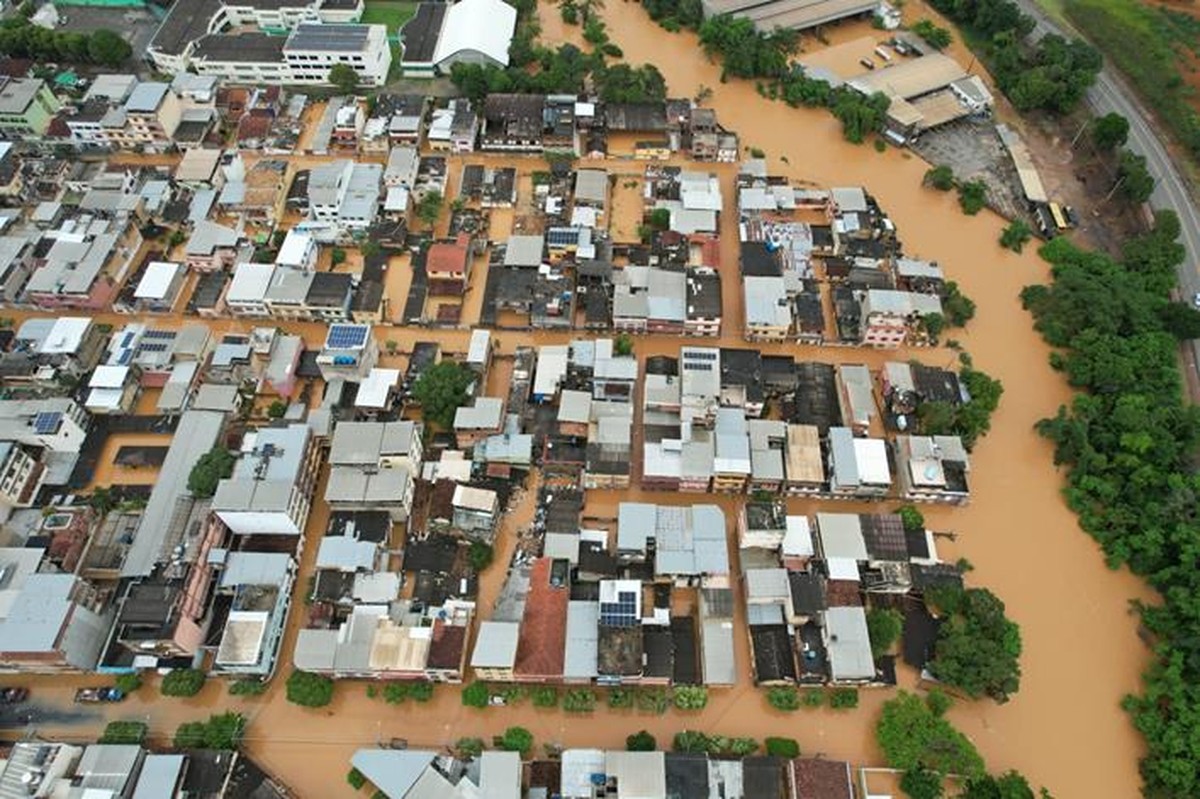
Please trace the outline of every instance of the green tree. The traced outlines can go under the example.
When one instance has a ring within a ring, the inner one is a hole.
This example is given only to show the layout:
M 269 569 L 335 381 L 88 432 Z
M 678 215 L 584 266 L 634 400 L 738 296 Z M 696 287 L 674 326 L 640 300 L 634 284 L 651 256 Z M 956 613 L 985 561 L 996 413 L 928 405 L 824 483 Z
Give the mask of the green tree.
M 675 735 L 673 739 L 673 751 L 677 752 L 696 753 L 707 753 L 709 748 L 709 738 L 705 733 L 691 730 L 683 730 Z
M 632 708 L 634 704 L 636 696 L 634 690 L 630 688 L 615 687 L 609 689 L 607 697 L 607 703 L 609 708 L 616 709 L 625 709 Z
M 410 684 L 405 682 L 388 682 L 383 689 L 383 697 L 385 702 L 389 704 L 400 704 L 408 699 L 410 691 Z
M 1118 184 L 1121 194 L 1130 202 L 1134 204 L 1141 204 L 1147 201 L 1153 192 L 1155 185 L 1155 179 L 1149 172 L 1145 157 L 1136 154 L 1124 148 L 1118 155 Z
M 475 681 L 466 686 L 462 691 L 461 698 L 463 706 L 480 708 L 484 708 L 488 706 L 490 699 L 490 692 L 486 683 L 479 681 Z
M 533 735 L 529 730 L 518 726 L 509 726 L 499 738 L 498 745 L 502 750 L 519 752 L 523 755 L 533 749 Z
M 945 774 L 952 773 L 970 778 L 983 774 L 983 762 L 978 752 L 968 739 L 944 718 L 934 714 L 918 696 L 901 690 L 896 697 L 886 702 L 876 727 L 876 739 L 889 766 L 904 770 L 924 768 Z
M 1000 245 L 1017 253 L 1022 252 L 1024 245 L 1029 242 L 1033 234 L 1029 225 L 1022 220 L 1017 219 L 1006 226 L 1001 235 L 999 241 Z
M 424 703 L 430 701 L 434 696 L 436 687 L 435 683 L 424 681 L 418 681 L 410 685 L 409 695 L 415 702 Z
M 655 751 L 657 748 L 657 743 L 655 737 L 644 729 L 626 737 L 626 751 Z
M 482 541 L 473 541 L 468 548 L 468 559 L 472 568 L 476 573 L 484 571 L 493 561 L 494 553 L 492 546 Z
M 232 473 L 236 458 L 230 451 L 222 447 L 217 447 L 200 457 L 190 472 L 187 485 L 188 489 L 194 496 L 202 498 L 212 497 L 215 493 L 220 480 L 229 477 Z
M 596 695 L 594 691 L 580 688 L 582 689 L 573 689 L 566 692 L 563 702 L 563 708 L 566 712 L 577 713 L 585 713 L 594 711 L 596 700 Z
M 922 19 L 911 25 L 911 30 L 936 50 L 943 50 L 951 45 L 953 39 L 951 32 L 947 29 L 937 25 L 927 19 Z
M 910 503 L 899 507 L 896 512 L 900 517 L 903 528 L 907 531 L 921 531 L 925 530 L 925 518 L 919 509 L 914 505 Z
M 614 352 L 620 356 L 629 356 L 633 354 L 634 347 L 632 337 L 625 333 L 620 333 L 616 338 L 614 342 Z
M 1091 133 L 1092 141 L 1099 150 L 1111 151 L 1126 144 L 1129 132 L 1129 122 L 1125 117 L 1116 112 L 1110 112 L 1093 120 L 1091 127 Z
M 347 257 L 347 253 L 344 249 L 334 247 L 331 253 L 331 265 L 335 267 L 345 262 Z
M 359 77 L 356 71 L 348 64 L 339 63 L 334 65 L 330 70 L 327 79 L 341 95 L 352 95 L 357 91 L 359 84 Z
M 432 228 L 440 216 L 444 201 L 442 194 L 437 191 L 427 191 L 416 204 L 415 213 L 418 219 L 428 227 Z
M 671 212 L 669 208 L 654 208 L 648 216 L 648 223 L 650 227 L 656 230 L 666 230 L 670 228 Z
M 956 180 L 952 168 L 946 165 L 938 165 L 927 170 L 924 177 L 923 183 L 940 191 L 949 191 L 954 188 Z
M 346 781 L 354 790 L 360 790 L 366 783 L 366 777 L 356 768 L 351 768 L 347 774 Z
M 413 387 L 413 394 L 420 404 L 424 418 L 446 429 L 452 427 L 456 410 L 467 403 L 469 397 L 468 390 L 478 377 L 463 364 L 454 361 L 444 360 L 423 372 Z
M 670 700 L 665 691 L 661 689 L 649 688 L 640 688 L 637 694 L 637 706 L 640 711 L 651 713 L 655 713 L 660 715 L 666 712 L 670 704 Z
M 227 712 L 210 716 L 207 722 L 187 722 L 178 727 L 174 737 L 174 747 L 180 749 L 197 749 L 201 748 L 225 750 L 232 750 L 238 747 L 243 736 L 246 722 L 245 717 L 235 712 Z
M 282 400 L 277 399 L 270 404 L 267 410 L 267 416 L 272 419 L 280 419 L 286 414 L 288 406 L 287 403 Z
M 334 689 L 333 681 L 323 675 L 299 670 L 294 670 L 289 676 L 286 686 L 286 694 L 289 702 L 306 707 L 314 708 L 327 706 L 332 700 Z
M 672 692 L 672 700 L 675 707 L 680 710 L 701 710 L 707 705 L 708 697 L 707 687 L 701 686 L 680 685 L 674 688 Z
M 779 757 L 787 759 L 794 759 L 800 756 L 801 751 L 798 742 L 794 739 L 786 737 L 768 737 L 765 740 L 766 755 L 774 757 Z
M 963 327 L 975 315 L 976 305 L 972 300 L 962 293 L 956 281 L 948 281 L 945 285 L 945 291 L 942 301 L 943 313 L 948 324 L 955 327 Z
M 129 60 L 132 54 L 132 49 L 129 43 L 124 38 L 114 31 L 106 29 L 96 29 L 87 38 L 87 53 L 90 60 L 99 65 L 112 68 L 119 67 Z
M 1021 642 L 1019 628 L 1005 616 L 1005 605 L 986 588 L 964 589 L 956 602 L 957 608 L 940 626 L 933 658 L 927 667 L 937 679 L 964 692 L 975 699 L 985 695 L 1003 703 L 1019 688 Z
M 987 196 L 987 185 L 980 180 L 973 180 L 958 184 L 959 204 L 964 214 L 975 215 L 986 206 Z
M 176 749 L 198 749 L 204 747 L 206 724 L 202 722 L 185 722 L 178 727 L 173 739 L 173 744 Z
M 173 248 L 183 244 L 188 238 L 186 233 L 181 230 L 175 230 L 170 235 L 168 242 L 169 246 Z
M 1160 316 L 1164 330 L 1177 339 L 1183 341 L 1200 338 L 1200 310 L 1182 303 L 1170 302 L 1164 305 L 1160 311 Z
M 944 793 L 942 776 L 938 773 L 922 767 L 907 770 L 901 778 L 900 787 L 910 799 L 941 799 Z
M 930 338 L 936 340 L 946 327 L 946 318 L 942 313 L 934 312 L 930 312 L 922 315 L 920 321 L 920 326 Z
M 889 652 L 900 638 L 903 628 L 903 615 L 897 610 L 889 608 L 873 608 L 866 613 L 869 637 L 873 656 L 877 658 Z
M 163 677 L 160 688 L 162 695 L 167 696 L 190 697 L 199 693 L 206 681 L 206 673 L 199 669 L 188 668 L 186 669 L 174 669 Z
M 825 692 L 817 689 L 807 689 L 800 692 L 800 701 L 802 706 L 809 709 L 819 708 L 825 704 Z

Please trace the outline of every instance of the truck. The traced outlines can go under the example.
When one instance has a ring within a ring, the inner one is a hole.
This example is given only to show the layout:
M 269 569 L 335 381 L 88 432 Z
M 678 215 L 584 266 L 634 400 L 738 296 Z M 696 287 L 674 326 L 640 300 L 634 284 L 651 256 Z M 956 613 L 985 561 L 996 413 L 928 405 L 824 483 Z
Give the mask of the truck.
M 80 703 L 88 703 L 121 702 L 125 697 L 124 692 L 117 688 L 113 687 L 93 687 L 89 688 L 82 688 L 77 691 L 75 695 L 75 702 Z

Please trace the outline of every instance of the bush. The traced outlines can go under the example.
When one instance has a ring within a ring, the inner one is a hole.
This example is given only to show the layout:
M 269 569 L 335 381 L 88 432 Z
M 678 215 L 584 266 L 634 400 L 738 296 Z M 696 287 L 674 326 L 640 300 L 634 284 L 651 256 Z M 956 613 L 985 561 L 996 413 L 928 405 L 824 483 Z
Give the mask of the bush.
M 462 737 L 457 740 L 454 748 L 463 758 L 475 758 L 480 756 L 484 749 L 484 743 L 483 739 L 476 737 Z
M 230 451 L 222 447 L 217 447 L 199 458 L 189 474 L 187 486 L 189 491 L 196 497 L 205 498 L 214 496 L 219 480 L 229 477 L 232 473 L 236 458 Z
M 767 700 L 769 705 L 777 710 L 788 711 L 794 711 L 800 708 L 800 696 L 798 690 L 793 686 L 776 686 L 768 689 L 767 694 Z
M 366 783 L 366 777 L 357 769 L 352 767 L 347 774 L 346 778 L 349 785 L 356 790 L 362 789 Z
M 655 751 L 657 748 L 657 742 L 655 737 L 645 730 L 642 730 L 626 737 L 626 750 L 631 752 L 636 751 Z
M 909 504 L 905 504 L 897 509 L 896 513 L 900 516 L 902 524 L 905 530 L 911 532 L 925 530 L 925 520 L 923 514 L 915 505 Z
M 953 40 L 951 33 L 948 29 L 936 25 L 928 19 L 921 19 L 911 26 L 911 31 L 920 37 L 936 50 L 943 50 L 951 44 Z
M 344 249 L 334 247 L 331 253 L 331 265 L 335 267 L 345 262 L 347 257 L 347 253 Z
M 1017 253 L 1022 252 L 1024 245 L 1031 239 L 1033 234 L 1029 225 L 1022 220 L 1014 220 L 1004 229 L 999 240 L 1000 245 Z
M 268 687 L 268 683 L 254 679 L 242 679 L 231 682 L 229 686 L 229 694 L 237 696 L 256 696 L 265 693 Z
M 868 631 L 873 657 L 877 658 L 889 652 L 900 638 L 903 628 L 903 616 L 901 612 L 895 609 L 873 608 L 866 613 Z
M 533 734 L 523 727 L 513 726 L 507 728 L 503 734 L 499 737 L 498 744 L 502 750 L 519 752 L 523 755 L 533 749 Z
M 286 413 L 288 406 L 286 402 L 276 399 L 269 406 L 267 412 L 268 417 L 272 419 L 281 419 Z
M 664 231 L 669 229 L 671 214 L 670 209 L 664 208 L 655 208 L 648 214 L 647 221 L 649 227 L 655 230 Z
M 567 692 L 564 698 L 563 705 L 563 709 L 568 712 L 579 713 L 584 713 L 594 711 L 596 700 L 596 696 L 595 692 L 589 689 L 572 689 Z
M 685 730 L 676 734 L 673 739 L 673 751 L 677 752 L 694 753 L 708 753 L 709 739 L 705 733 L 697 731 Z
M 766 754 L 769 756 L 786 758 L 787 759 L 794 759 L 800 756 L 800 748 L 798 743 L 795 739 L 784 737 L 768 737 L 765 741 Z
M 963 212 L 968 215 L 975 215 L 986 206 L 987 198 L 987 185 L 978 179 L 958 184 L 958 197 L 960 206 Z
M 97 742 L 101 744 L 141 744 L 145 739 L 148 729 L 148 725 L 140 721 L 113 721 L 108 723 Z
M 558 692 L 556 688 L 552 686 L 535 686 L 531 691 L 532 704 L 536 707 L 545 708 L 557 707 L 559 699 Z
M 905 772 L 900 782 L 900 787 L 910 799 L 940 799 L 944 794 L 942 776 L 936 772 L 919 767 Z
M 301 706 L 313 708 L 324 707 L 332 701 L 334 689 L 334 685 L 332 680 L 322 675 L 298 670 L 294 670 L 289 676 L 286 686 L 286 693 L 288 701 Z
M 829 704 L 831 708 L 840 710 L 845 709 L 852 709 L 857 707 L 859 702 L 859 693 L 856 688 L 842 687 L 833 689 L 829 698 Z
M 756 739 L 749 737 L 736 737 L 729 740 L 717 754 L 724 754 L 731 755 L 735 757 L 748 757 L 755 754 L 759 750 L 760 746 Z
M 800 693 L 800 697 L 801 705 L 806 708 L 813 709 L 818 708 L 825 704 L 825 695 L 823 691 L 816 689 L 806 689 Z
M 132 694 L 142 687 L 143 681 L 139 672 L 132 672 L 119 675 L 116 679 L 114 684 L 116 688 L 125 694 Z
M 408 698 L 410 690 L 410 684 L 405 682 L 390 682 L 384 685 L 383 692 L 383 697 L 386 703 L 391 704 L 399 704 L 403 702 Z
M 177 729 L 173 739 L 173 746 L 177 749 L 196 749 L 203 748 L 206 730 L 205 722 L 187 722 L 180 725 Z
M 639 710 L 652 713 L 661 714 L 665 713 L 670 704 L 670 700 L 665 691 L 661 689 L 643 688 L 638 690 L 637 699 L 637 703 Z
M 675 707 L 680 710 L 701 710 L 707 705 L 708 697 L 707 688 L 703 686 L 678 686 L 673 689 L 672 700 Z
M 943 691 L 939 689 L 935 689 L 930 691 L 926 697 L 926 704 L 930 711 L 936 716 L 941 717 L 953 706 L 953 699 Z
M 616 687 L 609 689 L 607 700 L 608 707 L 614 709 L 621 709 L 632 708 L 636 697 L 633 689 Z
M 409 692 L 409 697 L 417 702 L 424 703 L 429 701 L 433 698 L 435 691 L 436 683 L 422 681 L 410 683 Z
M 945 293 L 942 299 L 943 312 L 949 325 L 956 327 L 964 327 L 973 317 L 977 307 L 972 300 L 962 293 L 956 281 L 948 281 L 945 285 Z
M 488 706 L 490 698 L 490 692 L 487 684 L 479 681 L 475 681 L 463 688 L 461 695 L 462 704 L 469 707 L 484 708 Z
M 614 351 L 617 356 L 629 356 L 633 354 L 634 347 L 632 338 L 629 334 L 623 333 L 619 333 L 614 342 Z
M 177 730 L 174 740 L 175 747 L 183 749 L 198 748 L 225 750 L 235 750 L 240 743 L 245 729 L 246 719 L 240 713 L 224 712 L 226 713 L 211 715 L 207 722 L 189 722 L 181 725 Z
M 924 178 L 923 183 L 940 191 L 949 191 L 954 188 L 955 183 L 955 179 L 953 171 L 951 167 L 946 165 L 938 165 L 926 171 Z
M 162 678 L 160 691 L 165 696 L 188 697 L 194 696 L 200 692 L 206 682 L 206 674 L 200 669 L 174 669 Z

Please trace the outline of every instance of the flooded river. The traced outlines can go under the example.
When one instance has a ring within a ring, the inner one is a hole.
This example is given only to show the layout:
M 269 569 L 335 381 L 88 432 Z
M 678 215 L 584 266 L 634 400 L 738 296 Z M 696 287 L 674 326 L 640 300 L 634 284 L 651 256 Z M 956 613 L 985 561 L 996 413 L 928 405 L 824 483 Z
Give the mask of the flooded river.
M 1128 600 L 1149 597 L 1138 581 L 1125 572 L 1111 572 L 1060 498 L 1061 477 L 1052 465 L 1050 448 L 1031 428 L 1070 396 L 1018 301 L 1020 287 L 1046 278 L 1046 267 L 1032 251 L 1017 256 L 995 245 L 1004 221 L 988 213 L 963 217 L 953 196 L 920 187 L 927 165 L 907 152 L 844 144 L 836 121 L 823 111 L 797 110 L 760 98 L 750 82 L 721 83 L 718 68 L 704 60 L 694 35 L 664 33 L 635 4 L 610 1 L 602 16 L 630 63 L 652 62 L 660 67 L 674 96 L 691 96 L 708 86 L 721 123 L 739 131 L 743 144 L 765 150 L 772 172 L 825 185 L 865 185 L 893 217 L 909 255 L 938 261 L 979 307 L 967 331 L 953 331 L 980 368 L 1004 382 L 1004 399 L 972 461 L 973 502 L 968 508 L 926 510 L 931 528 L 958 532 L 956 543 L 941 542 L 944 557 L 966 557 L 975 567 L 970 580 L 996 590 L 1021 628 L 1024 641 L 1022 690 L 1002 707 L 986 701 L 956 707 L 952 719 L 976 742 L 993 770 L 1018 769 L 1062 798 L 1138 796 L 1137 757 L 1142 744 L 1118 706 L 1121 695 L 1135 689 L 1147 656 L 1138 639 Z M 750 663 L 745 635 L 737 635 L 738 688 L 714 692 L 704 712 L 658 716 L 602 708 L 585 719 L 524 705 L 480 711 L 462 707 L 457 686 L 440 686 L 431 704 L 391 706 L 367 696 L 363 683 L 341 683 L 331 707 L 309 711 L 286 703 L 281 679 L 262 698 L 230 698 L 216 681 L 192 700 L 162 700 L 151 685 L 125 703 L 97 711 L 112 717 L 148 720 L 157 738 L 167 739 L 179 723 L 230 707 L 250 717 L 249 746 L 262 763 L 307 799 L 350 796 L 344 777 L 354 748 L 401 736 L 416 745 L 444 745 L 466 735 L 490 736 L 515 723 L 528 727 L 539 741 L 571 746 L 622 747 L 626 735 L 645 727 L 665 746 L 674 732 L 689 727 L 731 735 L 796 737 L 807 754 L 821 753 L 859 763 L 880 762 L 871 734 L 877 710 L 890 692 L 864 691 L 860 708 L 848 714 L 825 710 L 783 714 L 770 710 L 749 681 Z M 722 224 L 726 346 L 741 344 L 735 219 L 727 213 Z M 769 346 L 804 358 L 877 364 L 890 357 L 916 357 L 940 365 L 952 364 L 954 353 L 943 351 L 890 355 L 847 350 Z M 487 618 L 513 544 L 513 528 L 527 512 L 506 516 L 496 563 L 482 580 L 481 618 Z M 469 331 L 439 332 L 395 328 L 380 331 L 380 339 L 395 339 L 402 354 L 417 340 L 440 339 L 446 351 L 464 351 Z M 61 711 L 73 689 L 88 678 L 33 679 L 38 701 Z M 578 40 L 578 28 L 563 28 L 555 6 L 542 5 L 544 40 Z M 525 334 L 508 331 L 499 335 L 505 354 L 519 344 L 566 342 L 568 334 Z M 309 571 L 327 515 L 318 502 L 309 524 L 304 568 Z M 679 338 L 638 338 L 638 355 L 678 351 Z M 280 660 L 287 665 L 304 606 L 297 597 Z M 89 722 L 65 727 L 48 717 L 45 734 L 93 732 L 102 718 Z M 607 515 L 619 497 L 599 492 L 589 497 L 587 513 Z M 319 347 L 324 327 L 283 324 Z M 726 202 L 732 202 L 733 168 L 721 166 Z M 789 499 L 792 512 L 814 512 L 818 502 Z M 655 493 L 648 501 L 685 502 L 692 498 Z M 610 171 L 638 171 L 632 164 L 608 163 Z M 389 298 L 393 309 L 403 307 L 403 294 Z M 473 306 L 463 315 L 466 325 L 478 317 Z M 227 329 L 249 329 L 249 323 L 227 323 Z M 912 685 L 914 674 L 902 672 L 901 683 Z M 481 294 L 485 274 L 471 280 Z M 401 282 L 404 264 L 388 280 Z M 838 31 L 838 39 L 863 32 Z

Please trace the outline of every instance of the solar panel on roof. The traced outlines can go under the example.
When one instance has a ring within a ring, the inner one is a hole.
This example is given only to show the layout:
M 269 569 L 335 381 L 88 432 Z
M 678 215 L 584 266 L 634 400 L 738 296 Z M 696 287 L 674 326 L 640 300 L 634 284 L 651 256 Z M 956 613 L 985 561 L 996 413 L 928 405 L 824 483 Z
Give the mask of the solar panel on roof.
M 176 335 L 176 331 L 166 330 L 159 330 L 149 330 L 144 333 L 144 338 L 151 339 L 173 339 Z
M 63 416 L 62 412 L 40 412 L 35 415 L 33 423 L 35 433 L 43 435 L 56 433 Z
M 139 352 L 143 353 L 164 352 L 168 350 L 169 346 L 164 343 L 150 343 L 148 344 L 144 344 L 139 348 Z
M 344 349 L 359 348 L 365 344 L 368 331 L 365 326 L 355 325 L 339 325 L 335 324 L 330 327 L 326 342 L 327 347 L 333 349 Z
M 118 365 L 128 365 L 133 357 L 133 351 L 129 349 L 126 349 L 122 351 L 118 361 Z

